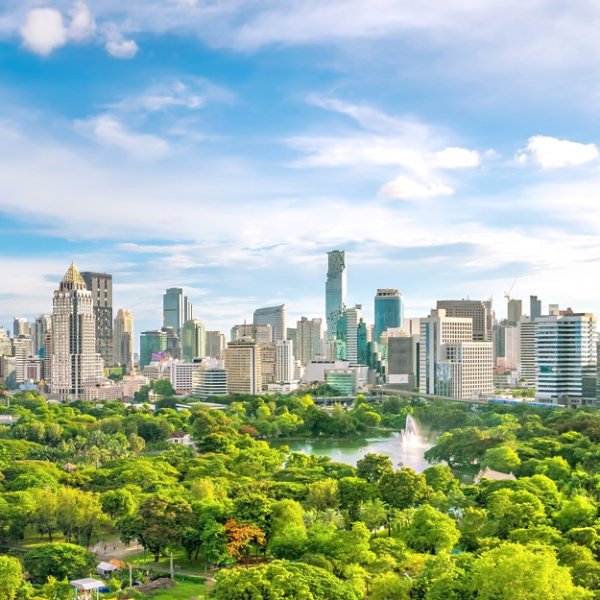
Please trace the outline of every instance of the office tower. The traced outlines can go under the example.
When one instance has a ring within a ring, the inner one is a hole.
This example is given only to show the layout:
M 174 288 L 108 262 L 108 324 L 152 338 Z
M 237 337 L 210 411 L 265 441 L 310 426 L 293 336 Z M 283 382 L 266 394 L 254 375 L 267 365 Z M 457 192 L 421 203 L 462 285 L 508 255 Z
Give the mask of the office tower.
M 15 317 L 13 321 L 13 338 L 17 338 L 20 336 L 30 336 L 30 326 L 27 319 L 22 317 Z
M 262 383 L 261 358 L 261 350 L 255 342 L 250 340 L 240 340 L 238 341 L 229 343 L 225 351 L 224 359 L 228 382 L 227 387 L 228 393 L 253 394 L 257 394 L 261 391 Z
M 507 305 L 507 321 L 509 326 L 516 326 L 519 322 L 521 318 L 522 314 L 522 300 L 518 299 L 509 299 Z
M 529 388 L 534 388 L 536 384 L 537 363 L 535 345 L 535 322 L 529 317 L 522 317 L 518 326 L 519 330 L 519 363 L 518 374 L 521 386 Z
M 31 328 L 31 353 L 44 358 L 46 336 L 51 327 L 52 316 L 43 314 L 37 317 Z
M 597 346 L 596 317 L 591 313 L 570 313 L 559 316 L 555 315 L 538 317 L 535 322 L 535 354 L 537 362 L 536 381 L 536 397 L 542 400 L 564 404 L 584 404 L 595 402 L 595 390 L 587 388 L 586 378 L 590 380 L 595 376 L 597 365 Z
M 417 387 L 418 381 L 418 337 L 410 335 L 389 337 L 387 341 L 387 382 L 401 389 L 412 391 Z
M 542 315 L 542 304 L 541 300 L 539 300 L 537 296 L 531 295 L 530 298 L 530 317 L 531 321 L 534 321 Z
M 492 341 L 492 333 L 489 310 L 492 304 L 488 301 L 470 300 L 461 299 L 463 300 L 437 300 L 437 309 L 444 309 L 447 317 L 468 318 L 472 318 L 473 330 L 473 337 L 471 341 Z
M 206 336 L 204 324 L 200 321 L 192 318 L 184 323 L 182 333 L 182 348 L 183 352 L 182 356 L 184 361 L 191 362 L 193 359 L 206 356 Z
M 6 331 L 4 327 L 0 327 L 0 356 L 10 356 L 12 352 L 12 347 L 11 340 L 8 336 Z
M 180 336 L 177 332 L 173 327 L 162 327 L 161 330 L 166 335 L 167 345 L 166 351 L 168 355 L 172 358 L 177 359 L 181 358 L 181 341 Z
M 168 288 L 163 296 L 163 328 L 173 328 L 179 337 L 183 326 L 186 321 L 192 319 L 192 305 L 184 294 L 182 288 Z
M 321 318 L 317 318 L 309 319 L 303 316 L 297 323 L 296 330 L 296 358 L 304 365 L 308 364 L 315 356 L 322 355 L 323 351 L 323 322 Z
M 277 383 L 288 383 L 294 380 L 295 360 L 293 348 L 293 342 L 290 340 L 277 340 L 275 344 L 276 346 L 276 374 L 275 378 Z
M 225 337 L 223 333 L 219 331 L 207 331 L 205 338 L 205 352 L 207 357 L 215 358 L 219 360 L 223 358 L 226 345 Z
M 286 309 L 285 304 L 276 306 L 260 308 L 254 311 L 253 320 L 253 325 L 270 325 L 272 329 L 273 335 L 272 341 L 275 342 L 278 340 L 286 339 L 287 332 L 286 315 Z
M 140 370 L 149 365 L 155 355 L 161 355 L 167 353 L 167 334 L 161 330 L 153 330 L 142 332 L 140 336 L 140 355 L 139 366 Z
M 266 342 L 264 343 L 258 343 L 257 345 L 260 351 L 261 379 L 261 390 L 267 389 L 268 385 L 276 382 L 276 370 L 277 356 L 276 343 L 270 342 Z
M 119 309 L 114 320 L 114 330 L 113 335 L 114 347 L 113 351 L 114 359 L 114 363 L 121 365 L 126 368 L 127 374 L 133 370 L 133 341 L 134 337 L 133 316 L 130 310 L 126 309 Z
M 345 336 L 346 353 L 345 358 L 352 364 L 358 364 L 358 326 L 363 317 L 362 312 L 362 305 L 355 305 L 353 308 L 347 308 L 344 312 Z
M 93 293 L 87 287 L 85 280 L 72 263 L 60 283 L 59 289 L 54 292 L 53 303 L 51 346 L 51 369 L 50 392 L 62 399 L 76 399 L 82 396 L 87 388 L 93 388 L 101 381 L 103 370 L 102 356 L 97 352 L 96 339 L 96 330 Z
M 403 300 L 402 296 L 397 289 L 391 289 L 387 288 L 377 290 L 374 300 L 374 341 L 380 341 L 381 334 L 389 328 L 397 328 L 403 326 Z
M 297 349 L 297 329 L 295 328 L 287 327 L 286 332 L 286 339 L 290 340 L 294 343 L 294 348 Z
M 432 310 L 429 317 L 422 319 L 419 345 L 419 389 L 424 393 L 453 397 L 467 398 L 477 395 L 493 393 L 493 350 L 491 342 L 473 342 L 473 320 L 469 317 L 452 317 L 447 315 L 446 309 Z
M 113 365 L 113 316 L 112 293 L 112 275 L 104 273 L 86 272 L 80 273 L 86 284 L 87 289 L 92 293 L 93 306 L 95 318 L 96 336 L 96 352 L 102 356 L 104 362 L 104 366 L 108 367 Z
M 26 375 L 26 363 L 31 353 L 31 338 L 27 335 L 22 334 L 17 338 L 13 338 L 12 343 L 12 354 L 15 358 L 15 372 L 17 385 L 25 382 L 27 378 Z
M 515 326 L 507 326 L 505 329 L 505 344 L 504 365 L 506 370 L 517 370 L 520 362 L 520 338 L 521 332 L 518 324 Z
M 362 318 L 360 318 L 357 328 L 357 364 L 364 365 L 368 365 L 369 360 L 368 347 L 370 335 L 369 334 L 369 328 Z
M 347 303 L 347 281 L 345 259 L 345 251 L 334 250 L 328 253 L 328 267 L 326 284 L 325 288 L 326 292 L 326 311 L 327 335 L 329 339 L 335 337 L 337 330 L 337 322 Z
M 257 343 L 269 343 L 273 342 L 273 331 L 270 324 L 257 325 L 244 323 L 240 325 L 235 325 L 231 330 L 231 336 L 230 341 L 238 341 L 244 338 L 250 337 Z

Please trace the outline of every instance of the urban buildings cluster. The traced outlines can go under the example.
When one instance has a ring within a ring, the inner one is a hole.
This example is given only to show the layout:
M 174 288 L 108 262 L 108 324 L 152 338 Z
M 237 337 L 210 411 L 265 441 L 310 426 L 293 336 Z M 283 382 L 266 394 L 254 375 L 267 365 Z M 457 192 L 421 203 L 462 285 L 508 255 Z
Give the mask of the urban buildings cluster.
M 522 301 L 507 294 L 507 319 L 497 321 L 491 300 L 439 300 L 428 316 L 404 319 L 404 297 L 397 289 L 379 288 L 374 295 L 374 324 L 366 323 L 361 304 L 349 305 L 347 295 L 347 269 L 345 251 L 335 250 L 328 253 L 325 292 L 325 318 L 302 316 L 293 327 L 288 327 L 286 305 L 256 308 L 251 321 L 232 325 L 228 342 L 223 331 L 207 330 L 203 321 L 193 317 L 193 306 L 180 287 L 167 288 L 163 296 L 162 328 L 140 332 L 139 358 L 134 355 L 134 326 L 131 311 L 121 308 L 113 318 L 112 275 L 104 273 L 80 272 L 71 264 L 53 295 L 52 314 L 43 314 L 30 323 L 26 318 L 14 318 L 12 335 L 0 327 L 0 380 L 9 387 L 25 389 L 40 388 L 58 400 L 131 398 L 143 386 L 160 379 L 168 379 L 177 393 L 205 398 L 230 393 L 290 392 L 305 384 L 324 383 L 333 394 L 346 395 L 381 386 L 451 398 L 488 397 L 505 390 L 522 390 L 546 402 L 576 405 L 594 404 L 600 396 L 598 380 L 598 338 L 595 315 L 549 305 L 544 313 L 541 300 L 531 295 L 528 315 L 524 314 Z

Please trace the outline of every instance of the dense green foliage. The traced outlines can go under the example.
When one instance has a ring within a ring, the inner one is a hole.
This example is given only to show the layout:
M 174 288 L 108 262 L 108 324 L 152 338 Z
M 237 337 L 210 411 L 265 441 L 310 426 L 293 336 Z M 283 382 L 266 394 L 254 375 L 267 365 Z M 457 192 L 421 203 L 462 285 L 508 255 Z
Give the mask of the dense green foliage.
M 87 548 L 112 535 L 126 543 L 137 540 L 156 562 L 175 549 L 203 570 L 217 571 L 213 597 L 220 599 L 312 599 L 527 600 L 600 598 L 600 413 L 499 406 L 472 410 L 462 405 L 407 403 L 392 397 L 373 404 L 360 397 L 353 408 L 320 409 L 309 395 L 224 398 L 228 410 L 215 411 L 198 404 L 179 412 L 168 397 L 152 410 L 143 404 L 127 409 L 122 403 L 56 405 L 31 392 L 15 395 L 7 412 L 20 419 L 16 425 L 0 427 L 0 538 L 5 548 L 18 549 L 36 587 L 37 598 L 59 598 L 66 588 L 63 579 L 91 575 L 97 562 Z M 354 436 L 381 428 L 401 428 L 409 411 L 420 423 L 440 432 L 438 442 L 426 455 L 434 465 L 421 474 L 392 464 L 386 456 L 367 454 L 355 467 L 290 451 L 285 445 L 269 446 L 268 438 Z M 7 598 L 27 598 L 29 584 L 24 584 L 20 560 L 0 555 L 1 593 Z M 514 473 L 516 480 L 484 481 L 479 485 L 460 483 L 483 467 Z M 167 442 L 174 431 L 190 432 L 197 448 Z

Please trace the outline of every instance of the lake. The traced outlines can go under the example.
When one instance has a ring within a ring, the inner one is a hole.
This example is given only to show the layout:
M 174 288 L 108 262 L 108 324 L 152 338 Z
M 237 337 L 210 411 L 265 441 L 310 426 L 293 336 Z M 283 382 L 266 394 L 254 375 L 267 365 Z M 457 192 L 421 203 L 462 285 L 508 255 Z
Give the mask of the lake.
M 417 472 L 421 472 L 431 465 L 424 459 L 423 454 L 434 445 L 436 436 L 421 435 L 416 439 L 403 443 L 401 433 L 395 432 L 375 437 L 356 439 L 342 439 L 309 441 L 305 440 L 284 442 L 289 446 L 292 451 L 321 456 L 329 456 L 334 461 L 354 465 L 368 453 L 385 454 L 390 457 L 395 469 L 405 466 L 410 467 Z

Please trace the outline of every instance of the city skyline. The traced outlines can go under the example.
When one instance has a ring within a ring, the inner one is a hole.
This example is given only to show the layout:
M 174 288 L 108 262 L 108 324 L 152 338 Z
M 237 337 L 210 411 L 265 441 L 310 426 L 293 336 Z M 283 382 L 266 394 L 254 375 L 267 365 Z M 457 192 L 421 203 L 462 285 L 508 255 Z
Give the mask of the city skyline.
M 34 317 L 49 310 L 47 299 L 71 259 L 82 269 L 114 275 L 114 306 L 131 308 L 141 330 L 159 326 L 161 293 L 172 286 L 183 287 L 206 326 L 222 330 L 247 318 L 255 308 L 285 303 L 291 319 L 323 316 L 323 254 L 344 247 L 349 262 L 348 305 L 362 304 L 372 322 L 370 299 L 377 288 L 398 288 L 406 298 L 406 316 L 425 316 L 438 298 L 493 298 L 498 315 L 505 315 L 503 295 L 518 276 L 512 295 L 525 301 L 529 297 L 600 314 L 600 301 L 591 283 L 600 254 L 598 192 L 600 180 L 595 69 L 598 60 L 595 42 L 600 6 L 562 7 L 559 28 L 555 12 L 543 2 L 530 7 L 512 1 L 500 8 L 466 0 L 406 6 L 381 0 L 351 4 L 338 0 L 280 3 L 205 3 L 188 0 L 130 2 L 49 0 L 43 7 L 33 0 L 9 1 L 0 9 L 1 90 L 0 163 L 0 270 L 6 283 L 0 290 L 0 323 L 9 325 L 15 315 Z

